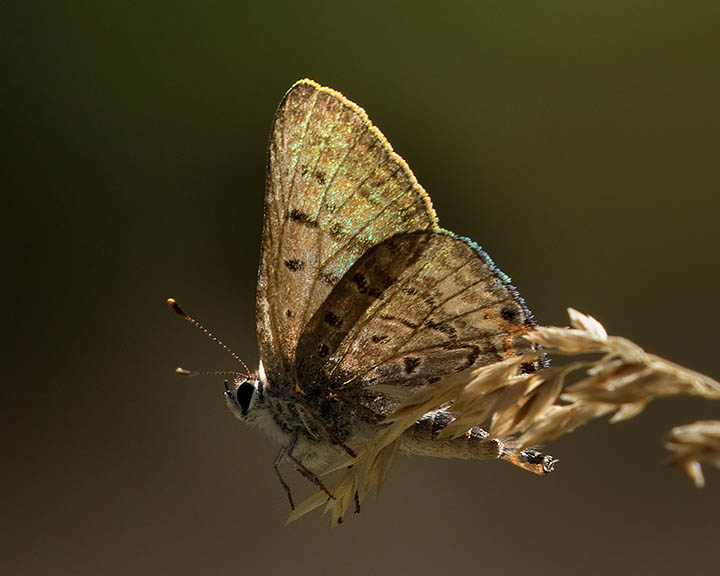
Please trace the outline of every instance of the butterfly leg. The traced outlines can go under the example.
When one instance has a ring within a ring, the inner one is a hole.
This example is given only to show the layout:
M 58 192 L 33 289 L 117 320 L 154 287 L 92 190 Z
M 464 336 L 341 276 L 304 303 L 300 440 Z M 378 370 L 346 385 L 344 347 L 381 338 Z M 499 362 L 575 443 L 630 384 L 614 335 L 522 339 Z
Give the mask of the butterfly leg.
M 357 488 L 354 493 L 354 498 L 355 510 L 354 510 L 356 514 L 359 514 L 361 509 L 359 494 Z
M 308 469 L 296 458 L 292 454 L 288 452 L 287 456 L 293 463 L 297 471 L 308 480 L 320 488 L 321 490 L 327 494 L 329 498 L 334 500 L 335 496 L 331 493 L 319 478 L 313 472 Z
M 286 453 L 285 447 L 281 449 L 275 459 L 273 465 L 276 474 L 281 484 L 287 495 L 291 509 L 294 510 L 295 508 L 294 502 L 292 496 L 291 490 L 289 486 L 284 479 L 280 471 L 279 467 L 280 463 L 284 460 Z
M 296 469 L 301 475 L 314 484 L 327 494 L 330 499 L 335 499 L 334 495 L 332 494 L 318 477 L 318 476 L 302 464 L 293 454 L 294 449 L 297 441 L 297 431 L 291 438 L 291 439 L 287 446 L 283 448 L 278 456 L 281 459 L 286 457 L 292 462 Z
M 357 456 L 356 452 L 349 447 L 346 443 L 339 439 L 335 433 L 321 420 L 319 419 L 320 424 L 322 425 L 325 431 L 328 435 L 332 443 L 336 445 L 341 447 L 351 458 L 356 458 Z

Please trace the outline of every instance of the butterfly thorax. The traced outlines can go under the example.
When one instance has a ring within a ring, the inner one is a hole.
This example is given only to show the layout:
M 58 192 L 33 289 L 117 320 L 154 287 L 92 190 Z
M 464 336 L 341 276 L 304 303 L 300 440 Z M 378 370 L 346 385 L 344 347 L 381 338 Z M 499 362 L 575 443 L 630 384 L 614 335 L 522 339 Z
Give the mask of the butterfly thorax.
M 360 407 L 351 390 L 342 395 L 320 394 L 317 386 L 307 382 L 304 390 L 298 386 L 289 386 L 267 378 L 261 364 L 260 370 L 250 380 L 238 379 L 227 395 L 228 404 L 232 412 L 242 421 L 261 430 L 277 442 L 307 467 L 317 472 L 323 471 L 343 458 L 347 458 L 346 449 L 349 444 L 356 445 L 366 441 L 376 428 L 377 420 L 370 410 Z M 243 390 L 251 391 L 251 396 L 244 396 Z

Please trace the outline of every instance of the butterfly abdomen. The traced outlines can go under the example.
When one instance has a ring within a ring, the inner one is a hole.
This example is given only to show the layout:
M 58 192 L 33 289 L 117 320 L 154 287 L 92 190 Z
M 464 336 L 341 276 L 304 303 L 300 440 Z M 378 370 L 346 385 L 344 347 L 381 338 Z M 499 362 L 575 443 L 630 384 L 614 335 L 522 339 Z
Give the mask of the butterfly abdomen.
M 478 427 L 474 427 L 461 437 L 457 438 L 439 438 L 438 434 L 443 429 L 454 419 L 446 410 L 439 410 L 428 414 L 404 433 L 400 450 L 409 454 L 447 458 L 487 460 L 500 458 L 502 451 L 502 443 L 496 439 L 490 438 L 487 432 Z

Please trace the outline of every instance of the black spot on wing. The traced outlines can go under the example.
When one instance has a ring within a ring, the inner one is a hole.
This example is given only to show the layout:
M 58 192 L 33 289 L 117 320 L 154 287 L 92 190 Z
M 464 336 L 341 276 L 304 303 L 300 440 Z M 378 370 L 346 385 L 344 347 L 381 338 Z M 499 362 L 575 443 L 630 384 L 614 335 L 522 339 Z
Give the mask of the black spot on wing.
M 460 372 L 471 367 L 475 364 L 479 357 L 481 353 L 480 347 L 476 345 L 470 345 L 468 355 L 467 353 L 465 364 L 456 368 L 456 372 Z
M 303 224 L 312 228 L 317 228 L 318 224 L 317 220 L 313 219 L 306 213 L 296 208 L 291 208 L 293 209 L 289 209 L 285 219 Z
M 442 321 L 440 322 L 436 322 L 429 320 L 424 324 L 427 328 L 438 331 L 444 334 L 449 338 L 453 340 L 457 338 L 457 330 L 450 323 Z
M 413 287 L 409 286 L 401 289 L 401 293 L 411 296 L 415 296 L 420 298 L 432 308 L 436 307 L 437 303 L 435 299 L 432 295 L 423 293 Z
M 415 371 L 421 362 L 420 358 L 414 357 L 405 357 L 403 360 L 405 368 L 405 373 L 410 374 Z
M 364 295 L 366 294 L 370 296 L 375 299 L 379 298 L 383 291 L 375 287 L 371 286 L 367 278 L 364 274 L 358 272 L 352 276 L 351 280 L 355 285 L 359 293 Z
M 327 232 L 333 239 L 338 240 L 346 234 L 345 229 L 343 225 L 336 221 L 327 227 Z
M 284 265 L 291 271 L 297 271 L 301 270 L 304 266 L 304 261 L 297 259 L 289 259 L 284 261 Z
M 516 324 L 519 319 L 519 312 L 516 308 L 509 306 L 505 306 L 501 311 L 501 315 L 502 319 L 511 324 Z
M 339 279 L 337 275 L 327 272 L 322 272 L 320 275 L 320 280 L 325 284 L 331 286 L 336 284 Z
M 328 311 L 325 316 L 325 322 L 329 325 L 333 327 L 338 327 L 342 325 L 343 321 L 339 316 L 332 311 Z
M 357 289 L 360 294 L 367 294 L 369 290 L 369 285 L 364 275 L 360 273 L 355 273 L 352 278 L 352 282 L 356 285 Z

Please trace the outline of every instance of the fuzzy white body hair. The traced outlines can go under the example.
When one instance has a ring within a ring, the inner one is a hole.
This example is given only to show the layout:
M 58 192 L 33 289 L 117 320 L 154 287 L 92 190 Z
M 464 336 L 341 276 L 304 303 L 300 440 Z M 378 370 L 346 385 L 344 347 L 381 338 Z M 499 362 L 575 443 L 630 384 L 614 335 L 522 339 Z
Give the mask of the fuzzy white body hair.
M 285 400 L 273 396 L 261 363 L 256 377 L 249 380 L 238 379 L 232 392 L 226 393 L 227 404 L 235 416 L 243 422 L 261 430 L 282 447 L 279 462 L 291 463 L 295 460 L 319 476 L 336 467 L 349 458 L 346 451 L 328 438 L 314 433 L 303 418 L 301 409 Z M 461 438 L 438 438 L 437 433 L 454 418 L 448 410 L 440 409 L 426 414 L 403 434 L 400 452 L 407 454 L 445 458 L 476 459 L 494 459 L 500 457 L 503 448 L 502 442 L 490 438 L 483 429 L 474 428 Z M 345 440 L 346 446 L 357 448 L 368 442 L 378 430 L 377 424 L 355 422 L 351 436 Z M 246 397 L 244 405 L 238 398 L 238 392 L 243 386 L 252 388 L 251 395 Z
M 288 403 L 263 392 L 268 390 L 268 381 L 261 361 L 255 385 L 255 391 L 246 410 L 240 409 L 233 395 L 226 395 L 226 401 L 232 413 L 242 422 L 259 429 L 285 449 L 293 443 L 292 456 L 315 474 L 321 474 L 341 463 L 343 459 L 347 459 L 348 455 L 342 448 L 323 438 L 314 438 L 305 434 L 294 434 L 288 431 L 278 423 L 278 415 L 288 414 Z M 286 453 L 282 458 L 281 462 L 291 462 Z M 244 382 L 238 380 L 235 385 L 235 391 Z M 358 438 L 354 437 L 351 441 Z M 364 434 L 360 436 L 365 438 Z

